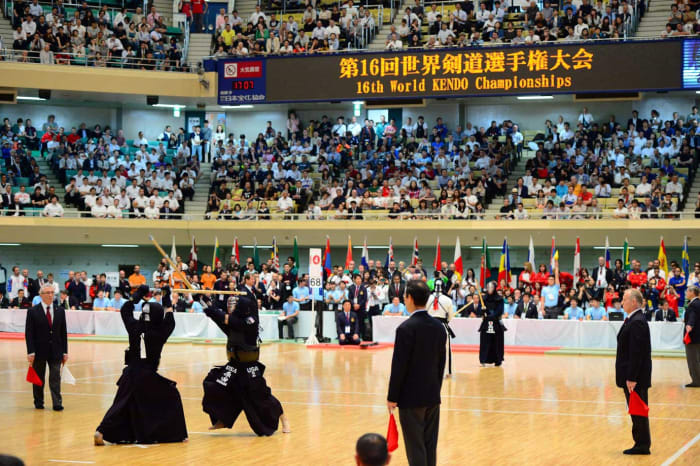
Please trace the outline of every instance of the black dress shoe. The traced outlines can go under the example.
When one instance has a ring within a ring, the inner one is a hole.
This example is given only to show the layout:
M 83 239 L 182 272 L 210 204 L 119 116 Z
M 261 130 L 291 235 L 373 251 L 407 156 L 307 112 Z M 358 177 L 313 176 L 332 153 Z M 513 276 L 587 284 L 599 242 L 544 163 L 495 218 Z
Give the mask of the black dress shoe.
M 39 410 L 43 410 L 44 408 L 44 406 L 42 405 L 35 405 L 35 409 Z
M 696 384 L 691 383 L 687 384 L 686 383 L 685 387 L 692 388 L 696 388 L 700 387 L 700 384 Z
M 57 406 L 53 407 L 53 410 L 56 411 L 63 411 L 64 409 L 64 407 L 62 406 Z
M 650 452 L 649 448 L 638 447 L 636 446 L 634 447 L 623 451 L 623 454 L 630 455 L 648 455 L 651 453 Z

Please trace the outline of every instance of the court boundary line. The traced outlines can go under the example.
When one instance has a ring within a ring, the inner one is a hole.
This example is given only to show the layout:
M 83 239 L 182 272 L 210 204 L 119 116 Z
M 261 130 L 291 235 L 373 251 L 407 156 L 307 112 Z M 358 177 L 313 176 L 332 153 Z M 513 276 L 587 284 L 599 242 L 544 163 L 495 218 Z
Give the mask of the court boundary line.
M 669 466 L 679 458 L 693 446 L 697 442 L 700 440 L 700 432 L 696 436 L 685 444 L 662 464 L 661 466 Z
M 48 462 L 61 463 L 65 463 L 86 464 L 94 464 L 97 462 L 93 461 L 88 461 L 68 460 L 50 459 L 46 461 Z
M 456 408 L 441 408 L 441 411 L 452 412 L 458 412 L 502 414 L 537 415 L 555 416 L 576 417 L 593 417 L 614 419 L 623 418 L 627 418 L 628 414 L 620 415 L 592 414 L 586 413 L 575 413 L 530 411 L 498 410 L 469 409 Z M 310 406 L 349 407 L 361 408 L 386 409 L 386 405 L 370 405 L 338 403 L 300 402 L 279 400 L 283 404 Z M 97 397 L 114 397 L 112 393 L 107 394 L 67 392 L 63 392 L 62 395 Z M 675 421 L 696 422 L 700 423 L 700 419 L 682 418 L 651 417 L 648 419 L 663 421 Z M 32 392 L 28 390 L 0 390 L 0 393 L 22 393 L 31 394 Z M 180 397 L 184 400 L 195 401 L 200 401 L 202 397 Z

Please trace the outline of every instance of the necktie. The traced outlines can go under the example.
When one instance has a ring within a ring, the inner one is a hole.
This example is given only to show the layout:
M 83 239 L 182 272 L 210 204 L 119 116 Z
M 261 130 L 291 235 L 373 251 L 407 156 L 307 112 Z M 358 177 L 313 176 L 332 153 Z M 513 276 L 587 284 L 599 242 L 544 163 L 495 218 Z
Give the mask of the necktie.
M 346 315 L 346 320 L 349 324 L 350 321 L 349 312 L 347 312 Z
M 50 328 L 52 327 L 52 319 L 50 311 L 51 311 L 51 306 L 47 306 L 46 316 L 47 316 L 48 323 Z

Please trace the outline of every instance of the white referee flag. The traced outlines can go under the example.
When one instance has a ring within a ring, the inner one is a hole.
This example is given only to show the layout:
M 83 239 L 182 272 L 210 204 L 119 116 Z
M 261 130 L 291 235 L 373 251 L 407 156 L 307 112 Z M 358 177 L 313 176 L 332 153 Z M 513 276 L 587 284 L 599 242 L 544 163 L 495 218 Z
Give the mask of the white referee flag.
M 533 241 L 531 234 L 530 237 L 528 252 L 528 257 L 527 262 L 528 262 L 533 266 L 533 270 L 536 270 L 535 257 L 535 253 Z
M 63 365 L 61 369 L 61 381 L 64 383 L 72 385 L 76 385 L 76 380 L 66 365 Z

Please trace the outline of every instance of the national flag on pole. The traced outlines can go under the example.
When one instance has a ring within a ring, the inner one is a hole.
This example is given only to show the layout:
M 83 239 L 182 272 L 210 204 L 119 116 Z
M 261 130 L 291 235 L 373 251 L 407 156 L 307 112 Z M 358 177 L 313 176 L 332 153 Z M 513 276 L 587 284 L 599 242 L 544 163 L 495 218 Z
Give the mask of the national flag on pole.
M 345 263 L 345 270 L 349 270 L 350 264 L 353 261 L 352 252 L 351 238 L 352 237 L 348 236 L 348 244 Z M 354 271 L 350 270 L 351 274 Z
M 482 289 L 485 287 L 486 279 L 491 277 L 490 269 L 491 267 L 487 244 L 487 243 L 484 237 L 482 240 L 482 248 L 480 268 L 480 286 Z
M 278 248 L 276 240 L 276 237 L 273 236 L 272 248 L 271 253 L 271 258 L 273 263 L 273 267 L 277 270 L 279 271 L 280 267 L 280 264 Z
M 218 264 L 222 264 L 219 256 L 219 246 L 218 237 L 215 237 L 215 242 L 213 255 L 212 262 L 212 267 L 215 268 Z
M 436 271 L 441 270 L 441 262 L 442 264 L 441 257 L 441 252 L 440 241 L 439 237 L 437 238 L 436 251 L 434 263 L 434 268 Z
M 231 254 L 234 258 L 234 262 L 236 265 L 240 265 L 240 260 L 239 245 L 237 237 L 235 237 L 234 240 L 232 248 L 232 252 Z
M 298 270 L 300 264 L 299 255 L 299 251 L 297 239 L 297 236 L 294 237 L 293 253 L 294 263 L 294 267 Z
M 574 258 L 573 270 L 574 280 L 574 284 L 578 283 L 581 277 L 581 260 L 580 243 L 580 239 L 578 236 L 576 239 L 576 244 Z
M 461 248 L 459 236 L 456 239 L 454 258 L 455 273 L 458 274 L 458 279 L 460 283 L 463 276 L 463 265 L 461 253 Z
M 260 262 L 258 248 L 257 238 L 254 238 L 254 244 L 253 261 L 255 270 L 260 270 Z
M 391 236 L 390 235 L 389 245 L 385 262 L 384 266 L 385 270 L 388 270 L 390 262 L 394 260 L 393 241 Z
M 197 253 L 197 248 L 195 238 L 193 235 L 192 239 L 192 243 L 190 252 L 189 257 L 189 261 L 194 261 L 195 265 L 195 270 L 189 272 L 193 273 L 197 273 L 198 258 Z
M 605 266 L 606 268 L 610 268 L 610 252 L 608 236 L 606 236 L 605 251 Z
M 530 238 L 528 250 L 528 257 L 527 262 L 529 262 L 533 267 L 533 269 L 536 269 L 534 244 L 532 236 L 530 234 Z
M 509 257 L 509 250 L 507 242 L 507 238 L 504 238 L 501 254 L 499 266 L 498 280 L 499 284 L 501 280 L 505 279 L 507 284 L 509 284 L 511 280 L 510 264 Z
M 689 263 L 690 259 L 689 257 L 688 248 L 687 235 L 686 237 L 685 235 L 684 240 L 682 255 L 682 269 L 685 276 L 687 282 L 689 275 Z
M 558 261 L 559 257 L 558 250 L 556 249 L 555 242 L 555 237 L 552 237 L 551 251 L 550 258 L 550 273 L 554 273 L 555 266 L 555 262 Z
M 171 251 L 170 253 L 170 257 L 171 261 L 175 264 L 177 263 L 177 259 L 176 246 L 175 236 L 173 235 Z
M 332 273 L 331 253 L 329 237 L 327 235 L 326 245 L 324 253 L 324 265 L 323 265 L 325 272 L 326 270 L 327 275 L 331 275 Z
M 626 237 L 624 242 L 623 249 L 623 254 L 622 258 L 623 266 L 623 270 L 628 273 L 631 269 L 631 267 L 629 257 L 629 244 L 627 239 Z
M 658 259 L 660 263 L 660 269 L 664 271 L 667 279 L 668 279 L 668 267 L 666 251 L 664 241 L 662 236 L 660 240 L 660 245 L 658 255 Z
M 419 250 L 418 246 L 417 237 L 414 237 L 413 248 L 412 258 L 411 261 L 411 265 L 417 265 L 417 261 L 419 260 Z
M 366 238 L 365 236 L 362 250 L 361 263 L 366 271 L 369 267 L 368 262 L 369 261 L 368 256 L 368 252 Z

